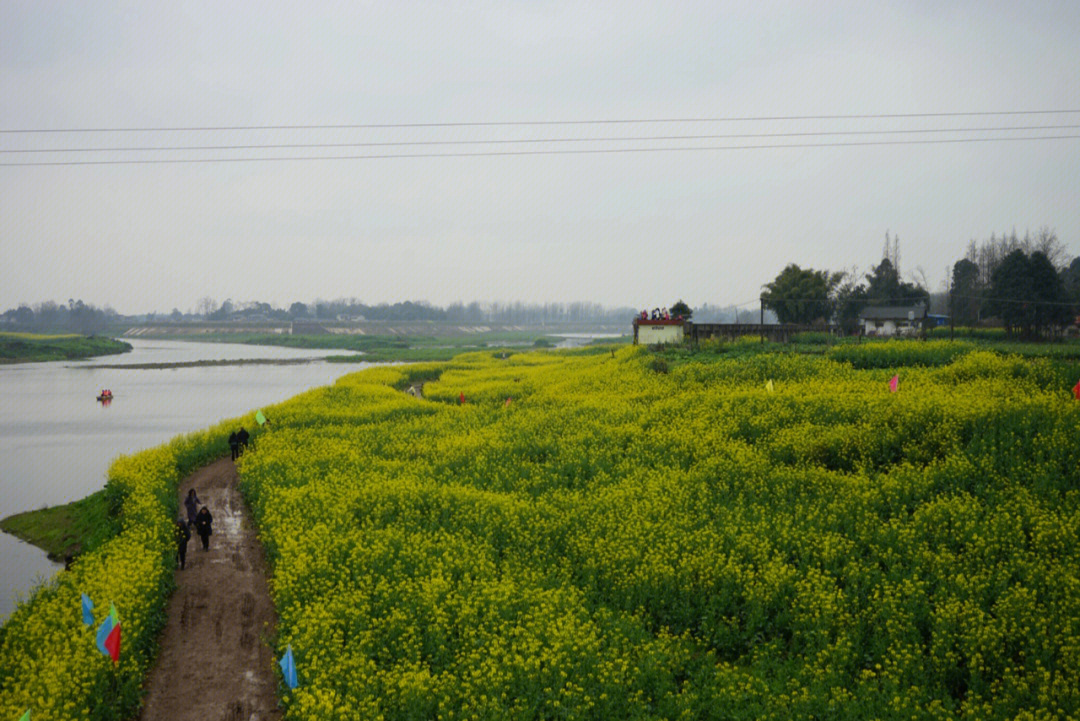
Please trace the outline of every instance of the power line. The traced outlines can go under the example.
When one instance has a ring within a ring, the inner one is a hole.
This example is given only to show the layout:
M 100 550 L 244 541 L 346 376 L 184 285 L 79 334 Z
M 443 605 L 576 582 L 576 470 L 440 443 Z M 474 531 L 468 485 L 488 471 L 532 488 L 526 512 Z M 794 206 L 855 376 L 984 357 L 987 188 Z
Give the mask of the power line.
M 437 122 L 421 123 L 337 124 L 287 125 L 183 126 L 109 128 L 56 128 L 0 129 L 1 134 L 29 133 L 149 132 L 285 130 L 368 129 L 408 128 L 543 126 L 576 125 L 727 122 L 871 119 L 1043 115 L 1080 113 L 1080 110 L 1053 109 L 1047 110 L 984 111 L 917 113 L 805 115 L 801 116 L 754 116 L 736 117 L 613 119 L 510 121 Z
M 638 148 L 565 149 L 551 150 L 495 151 L 446 153 L 414 153 L 367 155 L 241 157 L 223 158 L 151 159 L 25 162 L 0 163 L 0 167 L 154 164 L 197 164 L 253 162 L 352 160 L 481 157 L 639 153 L 683 151 L 750 150 L 831 147 L 974 143 L 1034 140 L 1063 140 L 1080 138 L 1075 135 L 1022 136 L 991 138 L 973 138 L 844 142 L 840 143 L 807 143 L 713 146 L 693 146 Z
M 918 134 L 1027 131 L 1032 130 L 1056 130 L 1080 128 L 1080 124 L 1008 126 L 923 129 L 866 130 L 850 131 L 820 131 L 691 135 L 622 136 L 556 138 L 539 138 L 476 140 L 381 141 L 373 142 L 264 144 L 167 146 L 0 149 L 0 154 L 25 153 L 129 152 L 232 150 L 373 147 L 531 144 L 594 142 L 700 140 L 754 138 L 807 137 L 834 136 Z

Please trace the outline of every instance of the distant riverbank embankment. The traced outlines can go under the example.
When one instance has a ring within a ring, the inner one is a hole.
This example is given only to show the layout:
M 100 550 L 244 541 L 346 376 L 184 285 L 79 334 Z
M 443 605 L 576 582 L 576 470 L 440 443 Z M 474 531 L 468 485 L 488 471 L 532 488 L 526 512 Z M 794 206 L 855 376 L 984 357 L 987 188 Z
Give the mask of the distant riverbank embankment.
M 81 365 L 77 368 L 98 369 L 121 369 L 125 370 L 152 369 L 168 369 L 200 367 L 251 365 L 300 365 L 325 360 L 324 356 L 308 358 L 223 359 L 173 362 L 153 362 L 124 364 L 120 363 Z

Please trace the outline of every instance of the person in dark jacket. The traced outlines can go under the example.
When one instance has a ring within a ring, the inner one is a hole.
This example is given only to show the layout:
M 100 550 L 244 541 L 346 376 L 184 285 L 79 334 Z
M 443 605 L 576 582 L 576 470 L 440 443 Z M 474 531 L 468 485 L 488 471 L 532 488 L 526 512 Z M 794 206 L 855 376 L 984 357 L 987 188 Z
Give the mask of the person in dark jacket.
M 239 455 L 239 440 L 237 432 L 232 432 L 227 440 L 230 447 L 232 460 L 235 461 Z
M 199 511 L 196 517 L 195 524 L 196 530 L 201 540 L 204 551 L 208 549 L 209 538 L 212 533 L 212 515 L 205 504 Z
M 237 434 L 237 438 L 239 445 L 239 452 L 241 456 L 246 449 L 248 444 L 249 437 L 249 433 L 242 426 Z
M 184 502 L 189 526 L 194 525 L 199 504 L 201 503 L 197 496 L 194 488 L 189 490 Z
M 174 532 L 177 545 L 177 561 L 180 570 L 184 570 L 185 566 L 187 547 L 191 535 L 186 522 L 182 519 L 178 519 L 175 525 Z

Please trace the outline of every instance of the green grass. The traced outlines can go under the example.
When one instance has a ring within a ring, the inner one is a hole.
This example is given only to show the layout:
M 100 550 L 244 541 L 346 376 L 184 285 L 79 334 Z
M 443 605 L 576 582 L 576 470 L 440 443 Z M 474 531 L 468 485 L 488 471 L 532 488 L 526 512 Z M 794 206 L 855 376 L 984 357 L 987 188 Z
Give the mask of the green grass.
M 80 500 L 68 504 L 15 514 L 0 521 L 0 529 L 45 550 L 50 559 L 58 561 L 96 548 L 111 535 L 115 523 L 108 512 L 109 502 L 106 491 L 102 490 Z
M 130 344 L 110 338 L 98 336 L 64 335 L 39 335 L 23 333 L 0 333 L 0 363 L 34 362 L 82 359 L 95 356 L 124 353 L 131 350 Z

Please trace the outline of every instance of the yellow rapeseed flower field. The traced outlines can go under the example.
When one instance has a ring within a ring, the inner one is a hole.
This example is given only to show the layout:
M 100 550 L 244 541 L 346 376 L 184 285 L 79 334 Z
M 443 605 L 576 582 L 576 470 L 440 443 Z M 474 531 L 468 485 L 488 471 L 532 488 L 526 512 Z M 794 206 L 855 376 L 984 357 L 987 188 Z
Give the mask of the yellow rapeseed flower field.
M 275 408 L 276 426 L 241 463 L 241 475 L 273 564 L 273 592 L 281 617 L 277 645 L 294 649 L 301 686 L 283 694 L 288 719 L 695 718 L 1068 718 L 1080 708 L 1080 568 L 1078 495 L 1080 408 L 1040 362 L 982 352 L 970 344 L 932 343 L 838 348 L 816 357 L 782 353 L 745 353 L 656 372 L 642 348 L 599 353 L 470 354 L 443 365 L 403 366 L 357 374 Z M 399 392 L 419 378 L 427 380 L 421 400 Z M 889 393 L 888 379 L 901 372 L 901 392 Z
M 838 346 L 810 356 L 736 343 L 708 357 L 671 354 L 663 365 L 647 350 L 465 354 L 448 363 L 388 366 L 357 373 L 267 410 L 274 424 L 239 462 L 242 483 L 272 567 L 271 589 L 280 616 L 276 648 L 293 648 L 300 686 L 280 691 L 288 719 L 811 719 L 1080 719 L 1080 408 L 1049 361 L 989 353 L 972 344 L 935 341 Z M 126 519 L 118 537 L 17 611 L 0 636 L 0 717 L 16 718 L 32 703 L 36 719 L 82 718 L 106 690 L 108 665 L 78 621 L 78 593 L 85 589 L 99 606 L 112 600 L 144 644 L 120 666 L 125 682 L 136 689 L 167 592 L 168 521 L 174 511 L 176 475 L 222 453 L 219 428 L 117 462 L 111 476 Z M 423 381 L 423 399 L 401 392 Z

